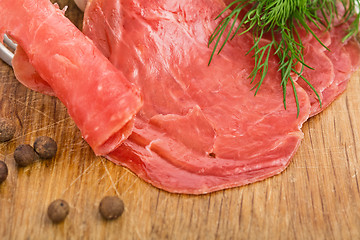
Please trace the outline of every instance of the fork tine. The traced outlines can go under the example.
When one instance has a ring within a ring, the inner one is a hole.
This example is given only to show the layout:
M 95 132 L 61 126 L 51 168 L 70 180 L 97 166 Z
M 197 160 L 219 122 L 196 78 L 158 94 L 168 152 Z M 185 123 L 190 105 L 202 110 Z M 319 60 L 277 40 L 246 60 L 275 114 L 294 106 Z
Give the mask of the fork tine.
M 12 66 L 12 63 L 11 62 L 13 58 L 14 54 L 10 51 L 3 45 L 0 42 L 0 58 L 6 63 L 11 66 Z
M 11 49 L 12 50 L 14 51 L 16 49 L 17 45 L 18 44 L 15 44 L 5 33 L 4 38 L 4 43 L 8 45 Z

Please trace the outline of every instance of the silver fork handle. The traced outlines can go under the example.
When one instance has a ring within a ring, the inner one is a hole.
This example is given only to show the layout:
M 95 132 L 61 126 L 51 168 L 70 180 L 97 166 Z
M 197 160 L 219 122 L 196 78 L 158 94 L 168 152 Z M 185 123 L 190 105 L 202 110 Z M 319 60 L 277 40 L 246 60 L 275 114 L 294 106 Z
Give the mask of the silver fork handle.
M 6 63 L 11 66 L 12 66 L 12 64 L 11 62 L 14 56 L 13 52 L 16 48 L 17 46 L 17 44 L 16 44 L 9 39 L 7 35 L 4 35 L 4 40 L 3 40 L 6 45 L 10 48 L 10 50 L 4 46 L 4 45 L 0 43 L 0 59 L 1 59 Z M 10 51 L 11 49 L 12 51 Z
M 14 56 L 14 54 L 3 45 L 0 42 L 0 58 L 6 63 L 11 66 L 12 66 L 12 63 L 11 62 Z
M 16 44 L 10 39 L 9 38 L 5 33 L 4 38 L 4 43 L 8 45 L 11 49 L 12 50 L 14 51 L 16 49 L 17 45 L 18 44 Z

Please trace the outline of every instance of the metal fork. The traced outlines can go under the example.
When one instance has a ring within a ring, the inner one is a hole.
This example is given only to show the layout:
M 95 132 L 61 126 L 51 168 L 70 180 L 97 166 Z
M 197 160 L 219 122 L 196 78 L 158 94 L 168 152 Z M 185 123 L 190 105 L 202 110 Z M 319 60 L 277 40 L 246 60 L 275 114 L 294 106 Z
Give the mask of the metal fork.
M 4 41 L 3 41 L 9 48 L 9 49 L 2 44 L 0 42 L 0 59 L 1 59 L 6 63 L 11 66 L 12 66 L 12 64 L 11 62 L 14 56 L 13 52 L 16 49 L 17 45 L 9 39 L 7 35 L 4 35 Z

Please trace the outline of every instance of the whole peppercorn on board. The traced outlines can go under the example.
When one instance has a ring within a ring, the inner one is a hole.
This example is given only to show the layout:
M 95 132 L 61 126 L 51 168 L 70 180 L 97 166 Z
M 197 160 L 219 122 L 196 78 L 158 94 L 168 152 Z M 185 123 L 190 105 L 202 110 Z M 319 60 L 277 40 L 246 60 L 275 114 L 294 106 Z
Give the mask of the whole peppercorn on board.
M 255 184 L 199 196 L 171 194 L 160 190 L 144 182 L 124 168 L 117 166 L 103 158 L 95 156 L 89 146 L 82 140 L 80 132 L 68 115 L 64 106 L 55 98 L 43 95 L 30 90 L 18 83 L 10 67 L 0 61 L 0 106 L 1 116 L 12 119 L 16 125 L 15 137 L 9 142 L 0 144 L 0 159 L 5 161 L 9 169 L 9 174 L 5 182 L 0 185 L 0 220 L 8 224 L 0 226 L 0 234 L 6 239 L 53 239 L 60 238 L 137 239 L 256 239 L 263 238 L 306 239 L 359 238 L 360 204 L 360 128 L 359 122 L 360 116 L 359 73 L 354 74 L 345 93 L 322 113 L 308 120 L 303 127 L 305 138 L 287 170 L 280 175 Z M 32 144 L 38 136 L 49 136 L 55 139 L 59 147 L 55 158 L 38 161 L 24 168 L 18 168 L 13 157 L 14 149 L 21 144 Z M 102 198 L 107 195 L 118 195 L 124 200 L 125 210 L 120 218 L 112 222 L 104 222 L 98 211 L 98 206 Z M 69 214 L 61 225 L 53 225 L 47 216 L 47 207 L 54 199 L 65 199 L 71 205 Z M 81 28 L 82 14 L 71 1 L 59 1 L 60 7 L 69 6 L 66 14 L 77 26 Z

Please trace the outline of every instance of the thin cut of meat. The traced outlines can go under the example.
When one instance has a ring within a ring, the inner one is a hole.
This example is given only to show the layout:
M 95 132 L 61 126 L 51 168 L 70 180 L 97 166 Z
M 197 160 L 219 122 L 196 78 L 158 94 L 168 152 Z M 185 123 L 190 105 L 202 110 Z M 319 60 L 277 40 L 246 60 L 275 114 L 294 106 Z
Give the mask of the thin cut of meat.
M 12 62 L 12 66 L 16 77 L 22 84 L 31 89 L 48 95 L 54 96 L 55 94 L 53 90 L 49 84 L 42 78 L 40 76 L 34 67 L 30 62 L 29 58 L 25 52 L 21 47 L 22 46 L 17 46 Z
M 321 45 L 310 33 L 308 33 L 303 29 L 301 29 L 300 34 L 304 47 L 303 54 L 304 52 L 304 62 L 313 69 L 303 66 L 303 71 L 302 76 L 313 86 L 317 93 L 318 93 L 319 97 L 316 94 L 306 81 L 301 78 L 297 80 L 298 84 L 304 88 L 308 94 L 311 104 L 311 111 L 310 116 L 314 115 L 323 109 L 320 106 L 319 98 L 323 103 L 323 91 L 327 88 L 334 82 L 335 76 L 333 63 L 326 54 L 326 48 Z M 313 26 L 314 31 L 324 45 L 328 48 L 331 43 L 331 36 L 329 31 L 322 31 Z M 340 42 L 337 44 L 341 44 Z
M 353 38 L 343 41 L 343 38 L 347 35 L 349 27 L 348 23 L 343 23 L 342 17 L 345 13 L 345 9 L 341 3 L 337 3 L 337 8 L 338 16 L 333 19 L 333 25 L 329 31 L 324 31 L 313 25 L 312 29 L 322 42 L 329 50 L 327 50 L 309 33 L 303 30 L 299 32 L 304 45 L 304 62 L 314 69 L 304 68 L 303 76 L 309 81 L 319 94 L 322 105 L 320 106 L 318 99 L 313 90 L 299 77 L 298 83 L 306 90 L 309 95 L 311 107 L 310 117 L 315 115 L 327 108 L 340 94 L 344 92 L 352 73 L 357 70 L 360 65 L 360 44 Z
M 298 82 L 308 93 L 311 101 L 311 111 L 310 116 L 313 116 L 322 111 L 327 107 L 345 90 L 352 73 L 360 66 L 360 47 L 358 43 L 355 39 L 350 39 L 345 42 L 341 41 L 347 33 L 348 24 L 340 24 L 333 27 L 329 32 L 329 40 L 331 41 L 321 39 L 329 49 L 329 51 L 319 45 L 315 46 L 316 41 L 313 37 L 311 41 L 305 43 L 304 58 L 306 63 L 315 70 L 304 68 L 304 76 L 312 84 L 319 94 L 323 105 L 321 107 L 315 94 L 303 80 L 299 79 Z
M 253 60 L 245 54 L 252 45 L 252 37 L 248 35 L 236 39 L 226 46 L 221 55 L 215 59 L 210 67 L 206 66 L 212 50 L 206 47 L 209 36 L 217 25 L 212 19 L 226 6 L 219 0 L 194 2 L 189 0 L 173 1 L 130 1 L 92 0 L 88 6 L 84 20 L 84 32 L 91 37 L 102 52 L 134 83 L 141 87 L 145 100 L 145 105 L 135 118 L 133 132 L 123 144 L 106 156 L 111 160 L 130 169 L 146 181 L 160 188 L 173 192 L 199 194 L 241 185 L 261 180 L 274 175 L 285 169 L 300 143 L 302 136 L 299 128 L 309 115 L 310 105 L 308 96 L 302 88 L 295 84 L 300 99 L 301 111 L 297 119 L 291 86 L 287 88 L 288 110 L 283 109 L 282 94 L 279 90 L 280 77 L 277 71 L 277 60 L 272 58 L 268 76 L 257 96 L 253 97 L 252 86 L 247 78 L 253 67 Z M 339 71 L 338 62 L 327 55 L 322 47 L 310 37 L 304 35 L 306 47 L 305 58 L 316 66 L 317 70 L 306 74 L 320 94 L 322 100 L 330 102 L 345 89 L 347 81 L 340 80 L 338 89 L 335 79 Z M 46 93 L 46 83 L 35 77 L 31 64 L 27 64 L 27 55 L 19 50 L 14 61 L 18 62 L 17 76 L 26 85 L 36 90 Z M 350 49 L 358 51 L 358 45 L 354 40 L 344 45 L 345 50 L 333 54 L 334 59 Z M 335 38 L 328 33 L 320 33 L 322 41 L 329 47 Z M 359 62 L 359 55 L 346 53 L 354 70 Z M 305 88 L 310 97 L 312 115 L 318 103 L 310 90 Z M 22 65 L 29 65 L 26 72 L 20 70 Z M 330 70 L 324 71 L 328 63 Z M 343 72 L 350 73 L 346 67 Z
M 338 17 L 334 19 L 333 26 L 330 32 L 323 29 L 319 29 L 319 27 L 309 23 L 314 33 L 318 36 L 321 41 L 330 51 L 326 50 L 309 32 L 302 28 L 298 28 L 299 33 L 304 47 L 304 62 L 313 69 L 304 67 L 302 76 L 310 82 L 319 95 L 322 104 L 321 107 L 318 97 L 310 86 L 301 78 L 293 77 L 298 83 L 308 93 L 311 104 L 311 108 L 310 117 L 315 115 L 322 111 L 327 107 L 346 89 L 347 83 L 352 73 L 357 70 L 360 65 L 359 57 L 360 55 L 360 47 L 358 43 L 355 39 L 350 39 L 344 42 L 342 40 L 347 33 L 349 26 L 347 23 L 342 23 L 345 10 L 342 4 L 338 2 L 337 7 Z M 226 5 L 230 4 L 234 0 L 223 0 Z M 244 17 L 240 14 L 239 18 Z
M 142 106 L 142 99 L 137 88 L 127 81 L 123 74 L 111 64 L 86 36 L 81 33 L 67 18 L 63 16 L 63 12 L 56 7 L 47 0 L 20 0 L 16 1 L 0 0 L 0 13 L 1 17 L 0 26 L 0 37 L 6 32 L 22 47 L 18 49 L 18 58 L 14 63 L 16 74 L 25 85 L 39 91 L 56 95 L 66 106 L 70 115 L 81 131 L 85 140 L 90 144 L 96 154 L 104 155 L 117 148 L 130 134 L 134 123 L 133 118 Z M 20 64 L 29 61 L 30 63 L 17 66 L 17 60 Z
M 343 37 L 347 34 L 346 28 L 341 26 L 335 27 L 332 31 L 332 43 L 329 47 L 331 51 L 326 53 L 330 60 L 333 62 L 335 74 L 335 78 L 333 83 L 327 88 L 323 92 L 324 99 L 323 100 L 323 108 L 329 106 L 329 104 L 345 90 L 352 73 L 357 70 L 360 65 L 360 47 L 358 43 L 355 39 L 351 39 L 343 45 L 339 47 L 339 43 Z M 318 113 L 323 109 L 319 109 Z
M 296 108 L 291 85 L 287 90 L 287 110 L 284 109 L 282 92 L 279 88 L 281 79 L 277 67 L 277 58 L 271 58 L 269 72 L 258 94 L 255 97 L 248 77 L 253 67 L 253 59 L 245 54 L 252 47 L 252 39 L 251 35 L 229 43 L 211 65 L 206 66 L 212 51 L 207 46 L 208 39 L 218 23 L 212 21 L 225 6 L 221 0 L 176 0 L 158 1 L 136 0 L 94 0 L 88 3 L 84 19 L 84 33 L 93 40 L 106 57 L 134 83 L 141 88 L 144 96 L 144 106 L 136 116 L 133 132 L 119 148 L 106 156 L 114 162 L 126 166 L 146 181 L 160 188 L 173 192 L 196 194 L 205 193 L 258 181 L 279 173 L 285 169 L 298 147 L 303 136 L 300 128 L 309 115 L 310 105 L 306 92 L 295 83 L 301 107 L 300 116 L 296 117 Z
M 303 136 L 300 130 L 302 123 L 308 118 L 310 105 L 306 92 L 295 83 L 302 111 L 296 117 L 296 108 L 291 86 L 287 89 L 288 111 L 283 108 L 282 93 L 278 88 L 280 81 L 276 59 L 272 59 L 268 77 L 264 80 L 262 88 L 255 98 L 248 76 L 252 69 L 252 58 L 245 55 L 252 43 L 252 37 L 248 35 L 240 41 L 236 41 L 225 48 L 221 56 L 215 59 L 211 66 L 206 65 L 212 51 L 206 45 L 209 36 L 216 26 L 213 19 L 225 5 L 220 1 L 203 1 L 195 2 L 187 1 L 93 1 L 88 7 L 85 17 L 85 31 L 103 52 L 130 80 L 141 88 L 145 99 L 144 106 L 135 118 L 133 132 L 121 147 L 106 156 L 117 163 L 128 167 L 143 179 L 158 187 L 173 192 L 199 194 L 241 185 L 261 180 L 279 173 L 285 169 L 298 147 Z M 42 85 L 33 78 L 25 76 L 22 80 L 27 86 Z M 27 61 L 24 57 L 19 59 L 19 65 Z

